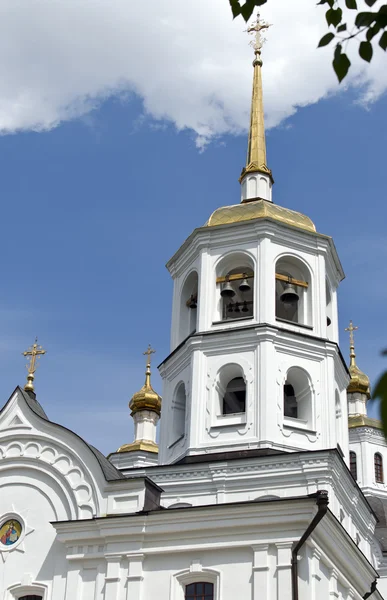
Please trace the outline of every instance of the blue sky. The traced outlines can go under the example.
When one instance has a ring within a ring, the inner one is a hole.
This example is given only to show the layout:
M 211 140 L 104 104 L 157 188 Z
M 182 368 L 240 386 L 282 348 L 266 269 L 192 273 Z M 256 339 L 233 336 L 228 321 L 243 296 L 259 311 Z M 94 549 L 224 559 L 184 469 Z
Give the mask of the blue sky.
M 215 207 L 239 202 L 238 176 L 245 159 L 247 141 L 245 133 L 216 135 L 202 152 L 198 151 L 195 133 L 189 129 L 178 132 L 170 120 L 155 119 L 145 114 L 142 99 L 133 93 L 117 98 L 111 97 L 89 113 L 44 132 L 22 131 L 0 137 L 2 215 L 0 317 L 0 392 L 4 403 L 17 385 L 25 384 L 25 361 L 21 354 L 33 341 L 36 334 L 47 351 L 36 374 L 36 394 L 51 419 L 71 428 L 106 453 L 132 440 L 133 432 L 127 404 L 132 394 L 142 386 L 145 360 L 142 353 L 150 342 L 157 351 L 155 365 L 168 355 L 172 284 L 164 265 L 192 230 L 205 222 Z M 387 301 L 387 287 L 382 276 L 387 258 L 386 227 L 385 149 L 387 144 L 386 112 L 387 104 L 385 94 L 366 109 L 358 103 L 355 91 L 351 88 L 301 109 L 267 133 L 268 161 L 275 178 L 273 198 L 276 203 L 305 213 L 315 222 L 319 232 L 333 236 L 346 275 L 339 292 L 342 353 L 348 357 L 348 338 L 344 330 L 351 318 L 359 328 L 355 338 L 358 363 L 374 382 L 386 364 L 379 351 L 387 345 L 385 309 Z M 159 374 L 153 369 L 154 387 L 161 393 Z

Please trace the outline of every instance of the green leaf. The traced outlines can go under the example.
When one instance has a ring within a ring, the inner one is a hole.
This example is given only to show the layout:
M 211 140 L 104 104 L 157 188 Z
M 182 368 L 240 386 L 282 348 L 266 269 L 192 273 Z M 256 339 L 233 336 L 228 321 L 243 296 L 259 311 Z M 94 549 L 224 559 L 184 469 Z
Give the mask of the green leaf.
M 334 2 L 336 0 L 321 0 L 316 4 L 319 5 L 327 4 L 332 8 L 334 4 Z
M 322 47 L 327 45 L 334 39 L 335 35 L 334 33 L 330 32 L 329 32 L 322 37 L 319 42 L 318 47 Z
M 343 24 L 338 27 L 337 26 L 337 31 L 338 33 L 343 32 L 347 30 L 347 25 L 345 24 Z
M 376 20 L 376 14 L 371 12 L 362 12 L 357 14 L 355 21 L 355 25 L 359 28 L 364 27 L 370 27 Z
M 373 48 L 371 42 L 367 41 L 362 41 L 359 46 L 359 54 L 363 60 L 368 61 L 366 62 L 371 62 L 372 57 L 373 53 Z
M 380 27 L 381 28 L 386 28 L 387 26 L 387 5 L 383 5 L 375 15 L 375 21 Z
M 370 7 L 371 7 L 375 4 L 376 0 L 364 0 L 366 4 Z
M 333 63 L 333 68 L 338 78 L 339 82 L 340 82 L 344 79 L 348 72 L 349 68 L 351 64 L 346 54 L 341 52 L 341 45 L 338 45 L 335 50 Z
M 256 5 L 256 4 L 254 0 L 246 0 L 245 4 L 241 7 L 241 13 L 245 21 L 248 21 L 252 14 Z
M 379 45 L 385 52 L 387 48 L 387 32 L 385 31 L 380 38 L 379 43 Z
M 345 0 L 346 6 L 348 9 L 352 9 L 357 10 L 357 4 L 356 0 Z
M 373 37 L 379 33 L 381 28 L 380 27 L 376 22 L 374 25 L 367 30 L 366 35 L 366 40 L 370 42 L 373 38 Z
M 342 17 L 342 9 L 340 8 L 335 9 L 331 8 L 326 12 L 326 16 L 327 24 L 329 25 L 333 24 L 336 28 L 337 27 L 341 21 Z
M 387 437 L 387 370 L 381 376 L 376 385 L 373 395 L 373 399 L 380 398 L 380 404 L 381 418 L 383 426 L 385 437 Z
M 229 0 L 233 16 L 233 18 L 235 18 L 240 14 L 241 10 L 238 0 Z

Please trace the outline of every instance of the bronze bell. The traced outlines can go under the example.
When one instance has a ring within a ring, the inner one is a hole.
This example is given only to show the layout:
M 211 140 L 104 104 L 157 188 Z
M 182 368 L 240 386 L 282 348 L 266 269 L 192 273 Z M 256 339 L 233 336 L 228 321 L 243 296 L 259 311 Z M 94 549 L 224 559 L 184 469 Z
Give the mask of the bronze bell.
M 327 316 L 327 326 L 330 326 L 331 324 L 331 320 L 329 316 Z
M 189 304 L 189 308 L 192 309 L 196 309 L 197 307 L 197 299 L 195 295 L 191 295 Z
M 222 298 L 230 298 L 234 297 L 236 292 L 235 291 L 228 280 L 226 280 L 225 284 L 224 284 L 220 293 Z
M 239 290 L 242 292 L 247 292 L 251 290 L 251 287 L 248 281 L 247 276 L 245 273 L 243 274 L 244 278 L 241 282 L 239 286 Z
M 240 303 L 236 302 L 234 310 L 236 313 L 241 312 L 241 310 L 239 306 L 239 304 Z
M 287 283 L 281 295 L 280 294 L 280 299 L 283 303 L 287 304 L 291 304 L 299 301 L 299 296 L 294 285 L 290 283 Z
M 247 302 L 245 300 L 243 303 L 242 312 L 248 312 L 249 308 L 248 310 Z

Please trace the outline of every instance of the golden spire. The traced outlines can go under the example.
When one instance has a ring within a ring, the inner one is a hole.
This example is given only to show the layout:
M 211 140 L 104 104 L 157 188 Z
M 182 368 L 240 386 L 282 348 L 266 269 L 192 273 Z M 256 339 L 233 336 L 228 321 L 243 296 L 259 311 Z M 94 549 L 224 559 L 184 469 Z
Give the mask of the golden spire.
M 261 69 L 262 65 L 261 52 L 262 46 L 265 40 L 260 33 L 272 25 L 261 20 L 258 12 L 256 21 L 247 30 L 248 33 L 255 33 L 255 39 L 251 43 L 254 49 L 255 57 L 253 64 L 254 69 L 251 113 L 246 166 L 242 171 L 240 181 L 246 173 L 253 172 L 261 172 L 269 176 L 273 182 L 272 174 L 266 163 L 266 149 L 264 119 L 262 79 Z
M 37 360 L 40 356 L 45 354 L 47 352 L 42 347 L 38 345 L 36 337 L 35 342 L 27 351 L 23 352 L 23 356 L 27 356 L 31 357 L 29 361 L 26 366 L 28 373 L 27 378 L 27 382 L 23 388 L 27 391 L 34 391 L 34 374 L 38 365 Z
M 358 392 L 366 395 L 369 400 L 370 396 L 370 382 L 368 376 L 361 371 L 358 367 L 356 363 L 356 358 L 354 340 L 354 332 L 359 328 L 356 326 L 354 326 L 352 320 L 351 320 L 348 328 L 344 330 L 349 332 L 350 340 L 350 363 L 349 370 L 351 379 L 349 384 L 347 388 L 347 392 L 351 393 Z
M 160 416 L 161 410 L 161 398 L 153 389 L 151 385 L 151 355 L 156 352 L 149 345 L 147 350 L 143 354 L 147 356 L 145 378 L 145 382 L 141 390 L 134 394 L 129 404 L 132 416 L 137 412 L 141 410 L 149 410 L 155 412 Z

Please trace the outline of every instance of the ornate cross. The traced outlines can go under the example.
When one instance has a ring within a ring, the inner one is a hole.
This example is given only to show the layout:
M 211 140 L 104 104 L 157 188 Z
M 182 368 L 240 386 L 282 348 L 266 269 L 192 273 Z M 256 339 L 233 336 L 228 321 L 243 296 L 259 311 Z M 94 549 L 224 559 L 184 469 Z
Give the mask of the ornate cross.
M 31 357 L 29 362 L 26 366 L 28 373 L 27 379 L 27 383 L 24 389 L 34 391 L 33 379 L 34 381 L 34 374 L 38 365 L 37 360 L 40 356 L 45 354 L 46 352 L 37 342 L 37 338 L 35 338 L 35 342 L 27 351 L 23 352 L 23 356 Z
M 258 11 L 256 20 L 247 30 L 248 33 L 255 33 L 255 40 L 251 42 L 251 44 L 256 52 L 260 52 L 260 51 L 265 40 L 261 35 L 261 31 L 267 29 L 272 25 L 262 20 Z
M 350 346 L 353 347 L 354 347 L 354 337 L 353 332 L 359 328 L 357 326 L 353 326 L 353 323 L 351 319 L 350 322 L 350 323 L 348 328 L 345 328 L 345 331 L 349 331 L 350 335 Z
M 142 354 L 147 355 L 147 367 L 149 367 L 151 363 L 151 354 L 155 353 L 156 351 L 153 349 L 152 349 L 150 344 L 149 343 L 147 350 Z

